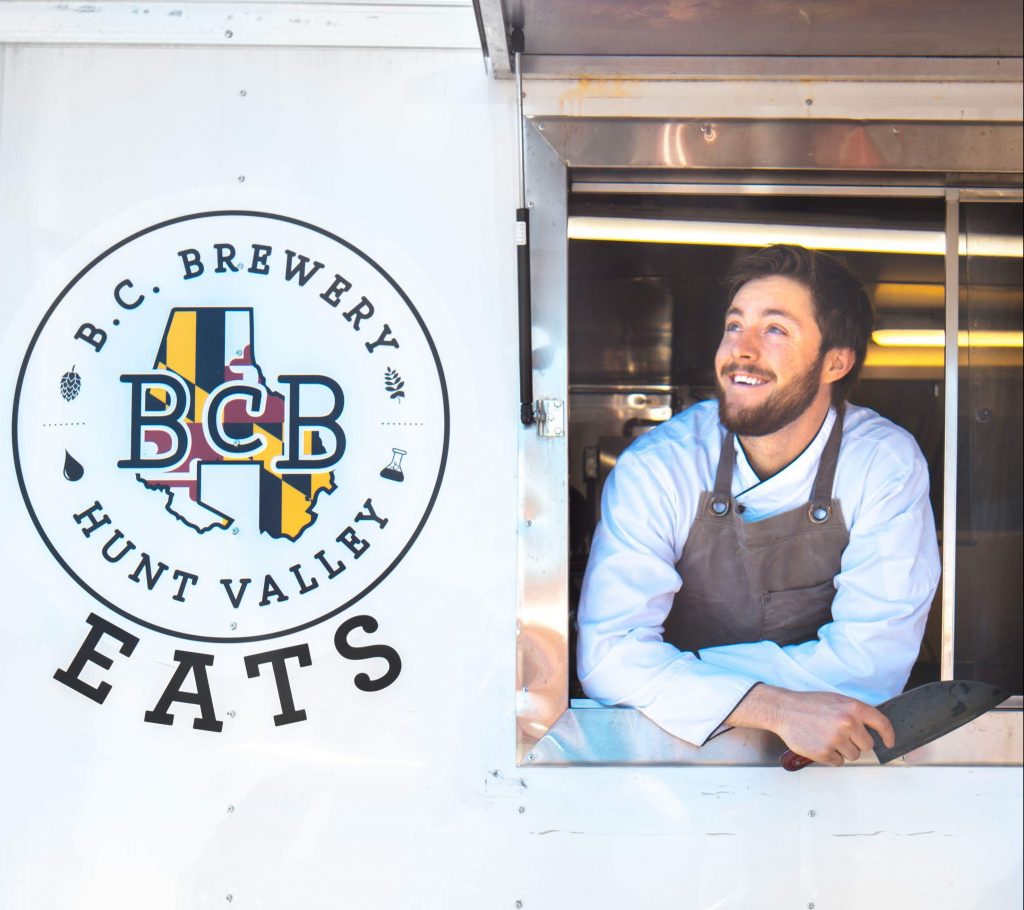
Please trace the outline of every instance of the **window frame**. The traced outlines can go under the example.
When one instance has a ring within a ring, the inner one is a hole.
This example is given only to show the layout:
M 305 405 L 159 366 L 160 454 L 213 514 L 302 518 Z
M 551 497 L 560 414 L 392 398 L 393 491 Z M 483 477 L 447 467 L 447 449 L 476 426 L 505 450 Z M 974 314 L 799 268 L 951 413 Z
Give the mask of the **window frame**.
M 784 745 L 773 733 L 733 729 L 698 748 L 666 733 L 634 708 L 604 707 L 588 699 L 569 700 L 568 556 L 568 437 L 540 435 L 535 425 L 519 430 L 519 494 L 516 694 L 517 764 L 529 766 L 664 765 L 774 766 Z M 826 152 L 836 137 L 837 123 L 735 122 L 728 126 L 792 137 L 796 134 L 816 147 L 818 171 L 799 170 L 806 161 L 793 142 L 792 184 L 779 183 L 775 192 L 823 195 L 926 195 L 946 199 L 946 338 L 944 383 L 946 392 L 943 539 L 955 542 L 960 227 L 960 201 L 1020 201 L 1020 169 L 1010 150 L 999 187 L 948 187 L 947 173 L 969 174 L 974 124 L 944 124 L 947 144 L 943 155 L 930 146 L 926 174 L 906 165 L 883 174 L 847 169 L 838 181 L 839 161 L 829 162 Z M 572 162 L 569 150 L 587 148 L 588 168 L 620 168 L 622 124 L 583 118 L 536 118 L 524 123 L 524 147 L 530 231 L 534 397 L 568 403 L 568 207 Z M 1020 765 L 1024 738 L 1024 700 L 1016 695 L 1007 704 L 895 762 L 910 765 Z M 693 184 L 652 183 L 651 172 L 638 163 L 632 171 L 650 192 L 653 185 L 671 192 L 773 192 L 772 184 L 735 181 L 735 162 L 727 161 L 731 178 L 715 178 L 714 161 L 693 172 Z M 943 574 L 941 678 L 952 678 L 955 607 L 955 546 L 942 547 Z M 912 149 L 914 124 L 887 126 Z M 758 161 L 749 161 L 741 179 L 758 180 Z M 676 124 L 677 136 L 695 124 Z M 893 150 L 893 164 L 898 164 L 902 146 Z M 870 755 L 855 764 L 875 765 Z M 642 122 L 638 136 L 651 126 Z

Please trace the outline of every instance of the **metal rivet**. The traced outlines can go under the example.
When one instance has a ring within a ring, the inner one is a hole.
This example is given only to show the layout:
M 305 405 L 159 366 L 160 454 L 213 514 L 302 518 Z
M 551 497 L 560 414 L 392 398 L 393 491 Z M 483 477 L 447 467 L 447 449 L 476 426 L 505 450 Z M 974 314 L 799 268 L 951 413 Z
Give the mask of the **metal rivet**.
M 725 514 L 728 510 L 728 503 L 720 500 L 716 500 L 711 503 L 711 509 L 714 514 L 721 516 Z
M 232 902 L 233 900 L 233 895 L 231 894 L 226 894 L 225 898 L 227 902 Z
M 231 624 L 230 622 L 230 629 L 232 630 L 236 630 L 237 628 L 237 624 L 236 622 L 232 622 Z
M 228 710 L 226 713 L 229 718 L 233 718 L 236 716 L 236 712 L 233 710 Z
M 809 817 L 815 817 L 816 813 L 816 811 L 812 809 L 807 812 Z
M 235 806 L 230 804 L 227 808 L 227 812 L 232 814 L 235 810 Z
M 523 902 L 520 900 L 515 901 L 515 906 L 516 910 L 520 910 L 523 906 Z
M 814 902 L 809 902 L 807 906 L 808 906 L 808 910 L 814 910 L 815 906 Z
M 808 106 L 812 106 L 813 104 L 813 99 L 809 98 L 805 99 L 805 105 Z
M 532 526 L 532 520 L 528 519 L 525 522 L 526 526 Z
M 246 179 L 244 175 L 239 175 L 237 179 L 239 183 L 244 183 Z
M 535 760 L 535 757 L 533 753 L 531 753 L 527 756 L 527 760 L 531 762 Z
M 524 693 L 528 693 L 529 691 L 528 687 L 527 686 L 523 686 L 522 688 L 522 692 Z
M 242 88 L 238 94 L 242 97 L 246 97 L 247 95 L 247 90 L 243 89 Z
M 518 809 L 519 814 L 524 814 L 526 810 L 524 806 L 520 806 Z
M 233 37 L 233 33 L 231 30 L 227 30 L 224 32 L 224 36 L 229 39 Z

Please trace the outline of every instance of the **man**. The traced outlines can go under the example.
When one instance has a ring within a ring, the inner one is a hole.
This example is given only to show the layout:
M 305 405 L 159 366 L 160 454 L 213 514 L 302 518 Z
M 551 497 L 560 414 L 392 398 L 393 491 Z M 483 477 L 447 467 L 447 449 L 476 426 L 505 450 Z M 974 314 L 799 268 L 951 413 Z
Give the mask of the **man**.
M 718 401 L 699 403 L 642 437 L 624 453 L 607 481 L 579 607 L 579 675 L 586 694 L 604 703 L 635 706 L 669 732 L 699 746 L 725 725 L 772 730 L 798 754 L 836 767 L 872 748 L 871 728 L 891 747 L 894 733 L 886 717 L 872 706 L 902 691 L 919 650 L 928 610 L 939 579 L 939 560 L 926 463 L 911 435 L 871 411 L 844 403 L 864 361 L 872 323 L 871 305 L 858 279 L 831 256 L 797 247 L 776 245 L 743 257 L 729 273 L 730 302 L 715 362 Z

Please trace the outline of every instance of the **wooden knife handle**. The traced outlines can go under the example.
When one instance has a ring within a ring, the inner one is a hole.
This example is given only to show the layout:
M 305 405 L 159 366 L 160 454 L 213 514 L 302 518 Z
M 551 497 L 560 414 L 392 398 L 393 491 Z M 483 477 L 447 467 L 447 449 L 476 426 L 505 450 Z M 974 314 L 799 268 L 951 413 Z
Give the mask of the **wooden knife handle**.
M 812 759 L 800 755 L 788 749 L 780 756 L 780 763 L 785 770 L 790 771 L 797 771 L 813 763 Z

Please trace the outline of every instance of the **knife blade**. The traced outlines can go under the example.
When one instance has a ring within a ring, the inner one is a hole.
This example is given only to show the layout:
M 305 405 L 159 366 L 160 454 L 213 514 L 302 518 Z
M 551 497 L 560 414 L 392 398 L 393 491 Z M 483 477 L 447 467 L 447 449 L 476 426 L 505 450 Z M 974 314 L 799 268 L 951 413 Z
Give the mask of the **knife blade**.
M 885 764 L 946 734 L 968 723 L 1007 699 L 1011 693 L 986 683 L 972 680 L 947 680 L 929 683 L 903 693 L 877 706 L 878 710 L 890 720 L 895 732 L 895 744 L 891 749 L 884 746 L 879 733 L 869 728 L 874 744 L 874 752 L 880 764 Z M 780 762 L 787 771 L 796 771 L 814 761 L 788 750 L 780 758 Z

